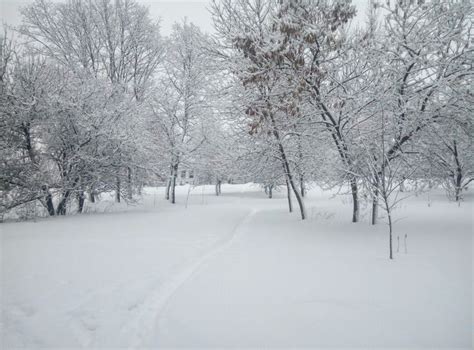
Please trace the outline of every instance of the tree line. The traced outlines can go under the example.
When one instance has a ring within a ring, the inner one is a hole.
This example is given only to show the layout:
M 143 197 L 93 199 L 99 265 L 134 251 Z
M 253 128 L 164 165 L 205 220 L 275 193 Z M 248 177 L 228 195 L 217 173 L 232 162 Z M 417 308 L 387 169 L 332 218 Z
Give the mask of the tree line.
M 474 56 L 472 29 L 473 10 L 469 0 L 420 0 L 370 1 L 366 24 L 355 26 L 356 8 L 347 0 L 213 0 L 209 7 L 216 31 L 208 35 L 187 20 L 175 24 L 169 37 L 161 36 L 159 22 L 152 20 L 146 7 L 132 0 L 68 0 L 60 4 L 38 0 L 22 9 L 22 25 L 2 33 L 0 78 L 1 150 L 0 190 L 2 195 L 1 210 L 5 212 L 29 202 L 41 203 L 49 215 L 63 215 L 75 205 L 80 213 L 86 200 L 94 202 L 102 192 L 115 192 L 116 200 L 132 201 L 145 185 L 158 181 L 166 183 L 166 198 L 175 203 L 175 190 L 180 169 L 194 169 L 196 183 L 214 183 L 218 195 L 222 181 L 252 181 L 261 184 L 270 197 L 277 186 L 287 187 L 290 211 L 294 197 L 302 219 L 307 217 L 304 200 L 309 184 L 345 187 L 353 200 L 352 221 L 359 222 L 361 203 L 370 197 L 373 224 L 377 219 L 377 210 L 381 206 L 389 217 L 406 182 L 418 180 L 443 185 L 452 199 L 460 202 L 467 187 L 473 179 L 472 132 L 473 99 L 472 82 Z

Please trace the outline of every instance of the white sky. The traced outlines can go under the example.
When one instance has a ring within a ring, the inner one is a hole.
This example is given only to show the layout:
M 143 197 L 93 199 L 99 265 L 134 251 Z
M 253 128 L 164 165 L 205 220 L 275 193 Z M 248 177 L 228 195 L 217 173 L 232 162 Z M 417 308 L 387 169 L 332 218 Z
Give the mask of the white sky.
M 205 32 L 212 32 L 212 21 L 207 9 L 209 1 L 205 0 L 136 0 L 140 3 L 144 4 L 149 7 L 150 13 L 153 18 L 161 18 L 162 30 L 162 34 L 169 35 L 173 23 L 180 21 L 185 17 L 191 22 L 197 25 Z M 0 21 L 15 26 L 21 23 L 21 19 L 19 11 L 20 7 L 32 2 L 34 0 L 0 0 Z M 358 9 L 358 15 L 357 22 L 364 20 L 367 3 L 368 0 L 353 0 L 352 2 Z M 60 2 L 60 0 L 52 0 Z

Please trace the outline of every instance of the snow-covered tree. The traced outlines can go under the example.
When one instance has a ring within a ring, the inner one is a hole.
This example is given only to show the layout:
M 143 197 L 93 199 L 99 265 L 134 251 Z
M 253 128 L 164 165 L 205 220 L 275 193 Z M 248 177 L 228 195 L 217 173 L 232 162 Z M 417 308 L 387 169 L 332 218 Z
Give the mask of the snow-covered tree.
M 41 156 L 41 136 L 40 129 L 45 119 L 44 112 L 47 108 L 47 93 L 56 89 L 49 79 L 51 72 L 44 59 L 34 54 L 21 54 L 15 51 L 10 37 L 5 34 L 1 39 L 2 64 L 1 75 L 0 119 L 1 127 L 0 139 L 1 151 L 1 166 L 0 179 L 2 199 L 1 208 L 4 211 L 32 201 L 41 200 L 53 215 L 55 211 L 51 209 L 51 196 L 48 190 L 48 178 L 43 158 Z
M 151 105 L 154 117 L 152 122 L 155 130 L 159 137 L 159 150 L 168 157 L 169 175 L 166 191 L 166 199 L 170 199 L 171 203 L 175 203 L 175 191 L 180 165 L 187 163 L 191 165 L 193 155 L 204 142 L 201 119 L 209 112 L 209 107 L 205 98 L 205 92 L 209 79 L 206 71 L 207 63 L 207 58 L 203 49 L 204 36 L 196 26 L 186 22 L 174 25 L 172 34 L 166 42 L 166 51 L 163 66 L 163 70 L 157 82 L 156 92 Z
M 122 0 L 114 1 L 108 0 L 76 1 L 70 0 L 63 3 L 53 3 L 42 0 L 38 0 L 22 9 L 23 21 L 19 32 L 33 44 L 31 48 L 52 59 L 76 74 L 82 76 L 87 73 L 93 79 L 107 79 L 110 83 L 126 90 L 131 97 L 138 101 L 143 100 L 151 83 L 152 77 L 162 59 L 163 47 L 159 32 L 159 24 L 151 20 L 147 8 L 133 0 Z M 127 187 L 132 188 L 132 174 L 141 170 L 128 164 L 120 172 L 127 172 Z M 123 187 L 118 176 L 116 182 L 117 202 Z M 122 156 L 125 164 L 126 155 Z
M 373 50 L 373 57 L 378 56 L 380 83 L 377 91 L 383 91 L 382 96 L 384 103 L 383 109 L 387 120 L 394 125 L 390 135 L 390 142 L 385 149 L 387 153 L 383 156 L 385 167 L 391 162 L 406 159 L 411 154 L 432 151 L 419 146 L 423 143 L 423 132 L 436 124 L 449 126 L 446 121 L 454 118 L 455 108 L 460 100 L 458 87 L 462 86 L 466 89 L 468 79 L 472 76 L 472 48 L 470 44 L 470 18 L 472 14 L 472 6 L 467 2 L 418 2 L 402 1 L 382 6 L 385 13 L 384 32 L 378 37 L 379 43 Z M 374 196 L 372 223 L 376 222 L 377 195 Z M 380 107 L 374 114 L 381 115 Z
M 272 145 L 275 149 L 281 162 L 282 170 L 297 199 L 302 219 L 306 218 L 304 203 L 300 188 L 298 186 L 296 172 L 292 163 L 293 154 L 297 152 L 293 151 L 293 137 L 285 132 L 293 132 L 299 115 L 299 111 L 295 103 L 299 97 L 294 91 L 288 88 L 287 80 L 280 72 L 281 57 L 278 44 L 275 40 L 279 33 L 274 24 L 274 17 L 277 4 L 272 1 L 260 1 L 243 0 L 234 2 L 230 1 L 214 2 L 212 11 L 216 28 L 222 40 L 222 51 L 228 49 L 232 50 L 228 61 L 231 66 L 231 70 L 238 78 L 243 87 L 243 102 L 246 108 L 245 112 L 250 120 L 249 125 L 249 132 L 254 135 L 268 134 L 272 139 Z

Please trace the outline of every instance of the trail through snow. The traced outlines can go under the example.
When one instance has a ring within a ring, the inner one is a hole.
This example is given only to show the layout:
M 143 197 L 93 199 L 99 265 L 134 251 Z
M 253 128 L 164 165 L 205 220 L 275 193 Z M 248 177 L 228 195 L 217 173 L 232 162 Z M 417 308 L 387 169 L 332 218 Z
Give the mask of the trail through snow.
M 206 251 L 200 256 L 174 272 L 172 276 L 159 285 L 157 289 L 151 291 L 149 297 L 141 304 L 139 313 L 125 326 L 123 330 L 125 334 L 132 333 L 130 338 L 132 346 L 136 347 L 151 346 L 150 342 L 153 335 L 156 325 L 160 326 L 162 315 L 164 314 L 167 303 L 177 290 L 189 280 L 201 266 L 222 252 L 233 243 L 242 231 L 242 229 L 251 219 L 258 210 L 253 209 L 234 227 L 228 235 L 224 237 Z
M 173 206 L 161 199 L 163 189 L 147 189 L 143 203 L 134 207 L 117 206 L 110 202 L 96 204 L 108 206 L 110 213 L 81 215 L 28 222 L 1 224 L 1 303 L 0 336 L 2 348 L 132 348 L 155 347 L 161 348 L 284 347 L 374 347 L 425 348 L 442 347 L 471 348 L 473 323 L 472 281 L 472 195 L 461 207 L 447 201 L 441 191 L 408 199 L 396 209 L 395 237 L 407 235 L 408 253 L 402 247 L 392 262 L 388 260 L 387 228 L 382 217 L 378 226 L 369 225 L 368 207 L 362 213 L 362 223 L 350 224 L 351 198 L 313 189 L 305 199 L 309 215 L 308 221 L 301 221 L 296 213 L 288 214 L 284 192 L 275 191 L 273 200 L 266 198 L 262 190 L 254 185 L 224 185 L 222 196 L 215 197 L 210 186 L 193 189 L 186 209 L 187 186 L 178 188 L 178 204 Z

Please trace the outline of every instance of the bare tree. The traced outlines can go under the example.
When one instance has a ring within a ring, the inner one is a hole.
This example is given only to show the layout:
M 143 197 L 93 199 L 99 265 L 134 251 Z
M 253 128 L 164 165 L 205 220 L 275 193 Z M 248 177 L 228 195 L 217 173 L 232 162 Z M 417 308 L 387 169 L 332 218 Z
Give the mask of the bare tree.
M 204 98 L 207 78 L 206 69 L 206 56 L 202 46 L 204 37 L 195 25 L 184 22 L 180 24 L 175 24 L 171 35 L 166 44 L 166 53 L 164 63 L 164 70 L 159 79 L 159 89 L 151 105 L 153 113 L 155 117 L 153 122 L 157 131 L 161 135 L 161 147 L 169 157 L 169 177 L 166 189 L 166 198 L 174 204 L 176 200 L 175 191 L 180 165 L 189 160 L 190 156 L 203 144 L 204 140 L 200 118 L 206 114 L 207 104 Z

